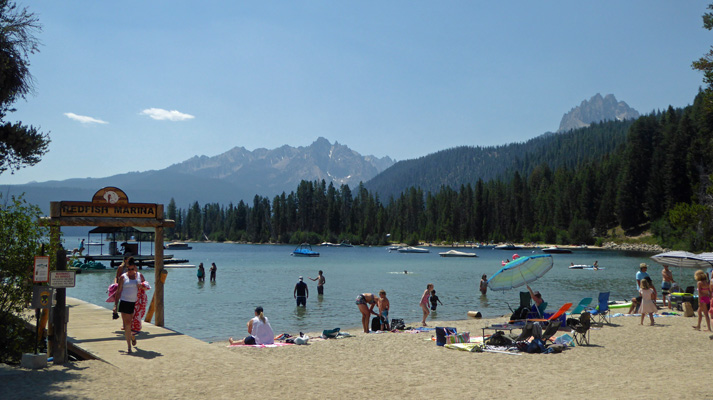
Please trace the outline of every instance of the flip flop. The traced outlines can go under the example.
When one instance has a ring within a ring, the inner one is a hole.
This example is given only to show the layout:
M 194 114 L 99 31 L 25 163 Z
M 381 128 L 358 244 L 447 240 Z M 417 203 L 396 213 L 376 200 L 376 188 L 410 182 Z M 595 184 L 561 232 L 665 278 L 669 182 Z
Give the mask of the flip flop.
M 133 346 L 136 346 L 136 339 L 134 335 L 132 335 L 131 338 L 131 342 Z

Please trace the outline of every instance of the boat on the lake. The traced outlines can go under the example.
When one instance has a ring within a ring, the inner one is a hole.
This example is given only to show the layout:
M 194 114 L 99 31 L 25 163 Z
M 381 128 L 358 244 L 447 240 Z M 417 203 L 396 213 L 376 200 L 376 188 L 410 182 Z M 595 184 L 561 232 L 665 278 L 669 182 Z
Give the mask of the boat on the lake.
M 175 250 L 189 250 L 193 248 L 186 243 L 182 242 L 171 242 L 164 245 L 164 249 Z
M 572 251 L 568 249 L 560 248 L 557 246 L 552 246 L 541 250 L 545 253 L 556 254 L 565 254 L 572 253 Z
M 438 254 L 442 257 L 476 257 L 478 256 L 474 253 L 457 251 L 458 250 L 450 250 L 446 252 L 441 252 Z
M 511 243 L 505 243 L 507 244 L 498 245 L 494 247 L 495 249 L 502 250 L 517 250 L 522 248 Z
M 296 247 L 295 250 L 290 254 L 294 256 L 305 257 L 319 257 L 320 253 L 312 250 L 312 249 L 311 245 L 307 243 L 304 243 Z
M 605 267 L 601 267 L 592 265 L 584 265 L 580 264 L 574 265 L 575 264 L 568 266 L 569 269 L 573 269 L 574 270 L 578 269 L 583 270 L 601 270 Z
M 398 248 L 398 252 L 403 253 L 430 253 L 430 250 L 423 248 L 422 248 L 410 246 L 406 247 Z

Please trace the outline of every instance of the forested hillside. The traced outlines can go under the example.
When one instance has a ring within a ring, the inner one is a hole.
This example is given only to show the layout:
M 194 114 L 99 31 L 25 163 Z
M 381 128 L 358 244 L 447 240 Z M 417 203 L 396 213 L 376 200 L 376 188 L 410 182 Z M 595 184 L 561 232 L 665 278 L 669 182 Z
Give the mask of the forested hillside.
M 596 160 L 612 152 L 626 140 L 626 133 L 632 122 L 631 120 L 595 123 L 588 127 L 564 133 L 543 135 L 523 143 L 516 143 L 493 147 L 474 147 L 464 146 L 441 151 L 416 159 L 398 162 L 369 181 L 365 185 L 370 192 L 378 193 L 381 198 L 386 199 L 397 196 L 411 186 L 428 191 L 436 191 L 442 186 L 448 186 L 456 189 L 462 185 L 475 182 L 479 179 L 486 181 L 512 178 L 514 172 L 518 172 L 522 175 L 529 175 L 536 167 L 545 163 L 553 169 L 561 167 L 574 168 L 581 163 Z
M 663 245 L 694 250 L 711 250 L 713 227 L 710 175 L 713 171 L 712 112 L 701 92 L 692 106 L 646 115 L 631 123 L 623 141 L 617 140 L 622 124 L 608 122 L 566 135 L 535 139 L 526 145 L 538 149 L 536 153 L 515 157 L 516 151 L 510 148 L 493 151 L 488 156 L 495 159 L 511 151 L 509 172 L 499 179 L 486 180 L 453 160 L 443 160 L 444 166 L 433 162 L 431 168 L 461 183 L 458 187 L 442 186 L 436 190 L 411 187 L 386 202 L 380 196 L 360 185 L 353 191 L 346 185 L 338 187 L 320 182 L 302 182 L 295 191 L 271 199 L 255 196 L 252 205 L 242 202 L 224 207 L 217 203 L 201 206 L 197 203 L 187 210 L 177 209 L 173 201 L 168 208 L 168 217 L 177 221 L 176 228 L 167 233 L 176 237 L 200 239 L 204 233 L 214 240 L 292 243 L 349 240 L 353 243 L 382 244 L 389 240 L 401 242 L 428 241 L 526 241 L 556 243 L 592 243 L 606 235 L 608 229 L 619 226 L 626 230 L 652 229 Z M 462 162 L 473 159 L 465 156 L 475 149 L 452 149 L 453 154 L 461 154 Z

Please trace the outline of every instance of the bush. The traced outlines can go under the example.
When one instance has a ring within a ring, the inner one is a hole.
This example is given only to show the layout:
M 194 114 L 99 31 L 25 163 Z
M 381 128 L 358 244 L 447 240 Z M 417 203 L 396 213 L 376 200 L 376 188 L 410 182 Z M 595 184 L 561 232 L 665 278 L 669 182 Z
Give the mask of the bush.
M 16 362 L 23 352 L 31 352 L 34 348 L 32 340 L 27 341 L 25 325 L 25 321 L 21 318 L 25 304 L 30 302 L 32 295 L 32 273 L 28 267 L 34 264 L 34 256 L 40 254 L 41 247 L 47 238 L 47 228 L 41 227 L 36 223 L 41 214 L 38 207 L 27 203 L 22 197 L 18 198 L 3 199 L 0 194 L 0 268 L 2 283 L 2 290 L 0 290 L 0 362 Z M 51 256 L 50 265 L 54 264 Z

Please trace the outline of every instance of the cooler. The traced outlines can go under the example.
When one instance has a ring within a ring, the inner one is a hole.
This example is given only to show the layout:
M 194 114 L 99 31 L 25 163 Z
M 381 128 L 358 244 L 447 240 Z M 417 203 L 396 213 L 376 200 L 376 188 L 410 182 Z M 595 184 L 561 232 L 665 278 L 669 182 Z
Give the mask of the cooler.
M 679 311 L 683 311 L 682 306 L 682 302 L 687 302 L 691 303 L 693 309 L 695 312 L 698 308 L 698 297 L 692 294 L 688 293 L 682 293 L 678 292 L 676 293 L 670 293 L 669 299 L 672 308 Z

